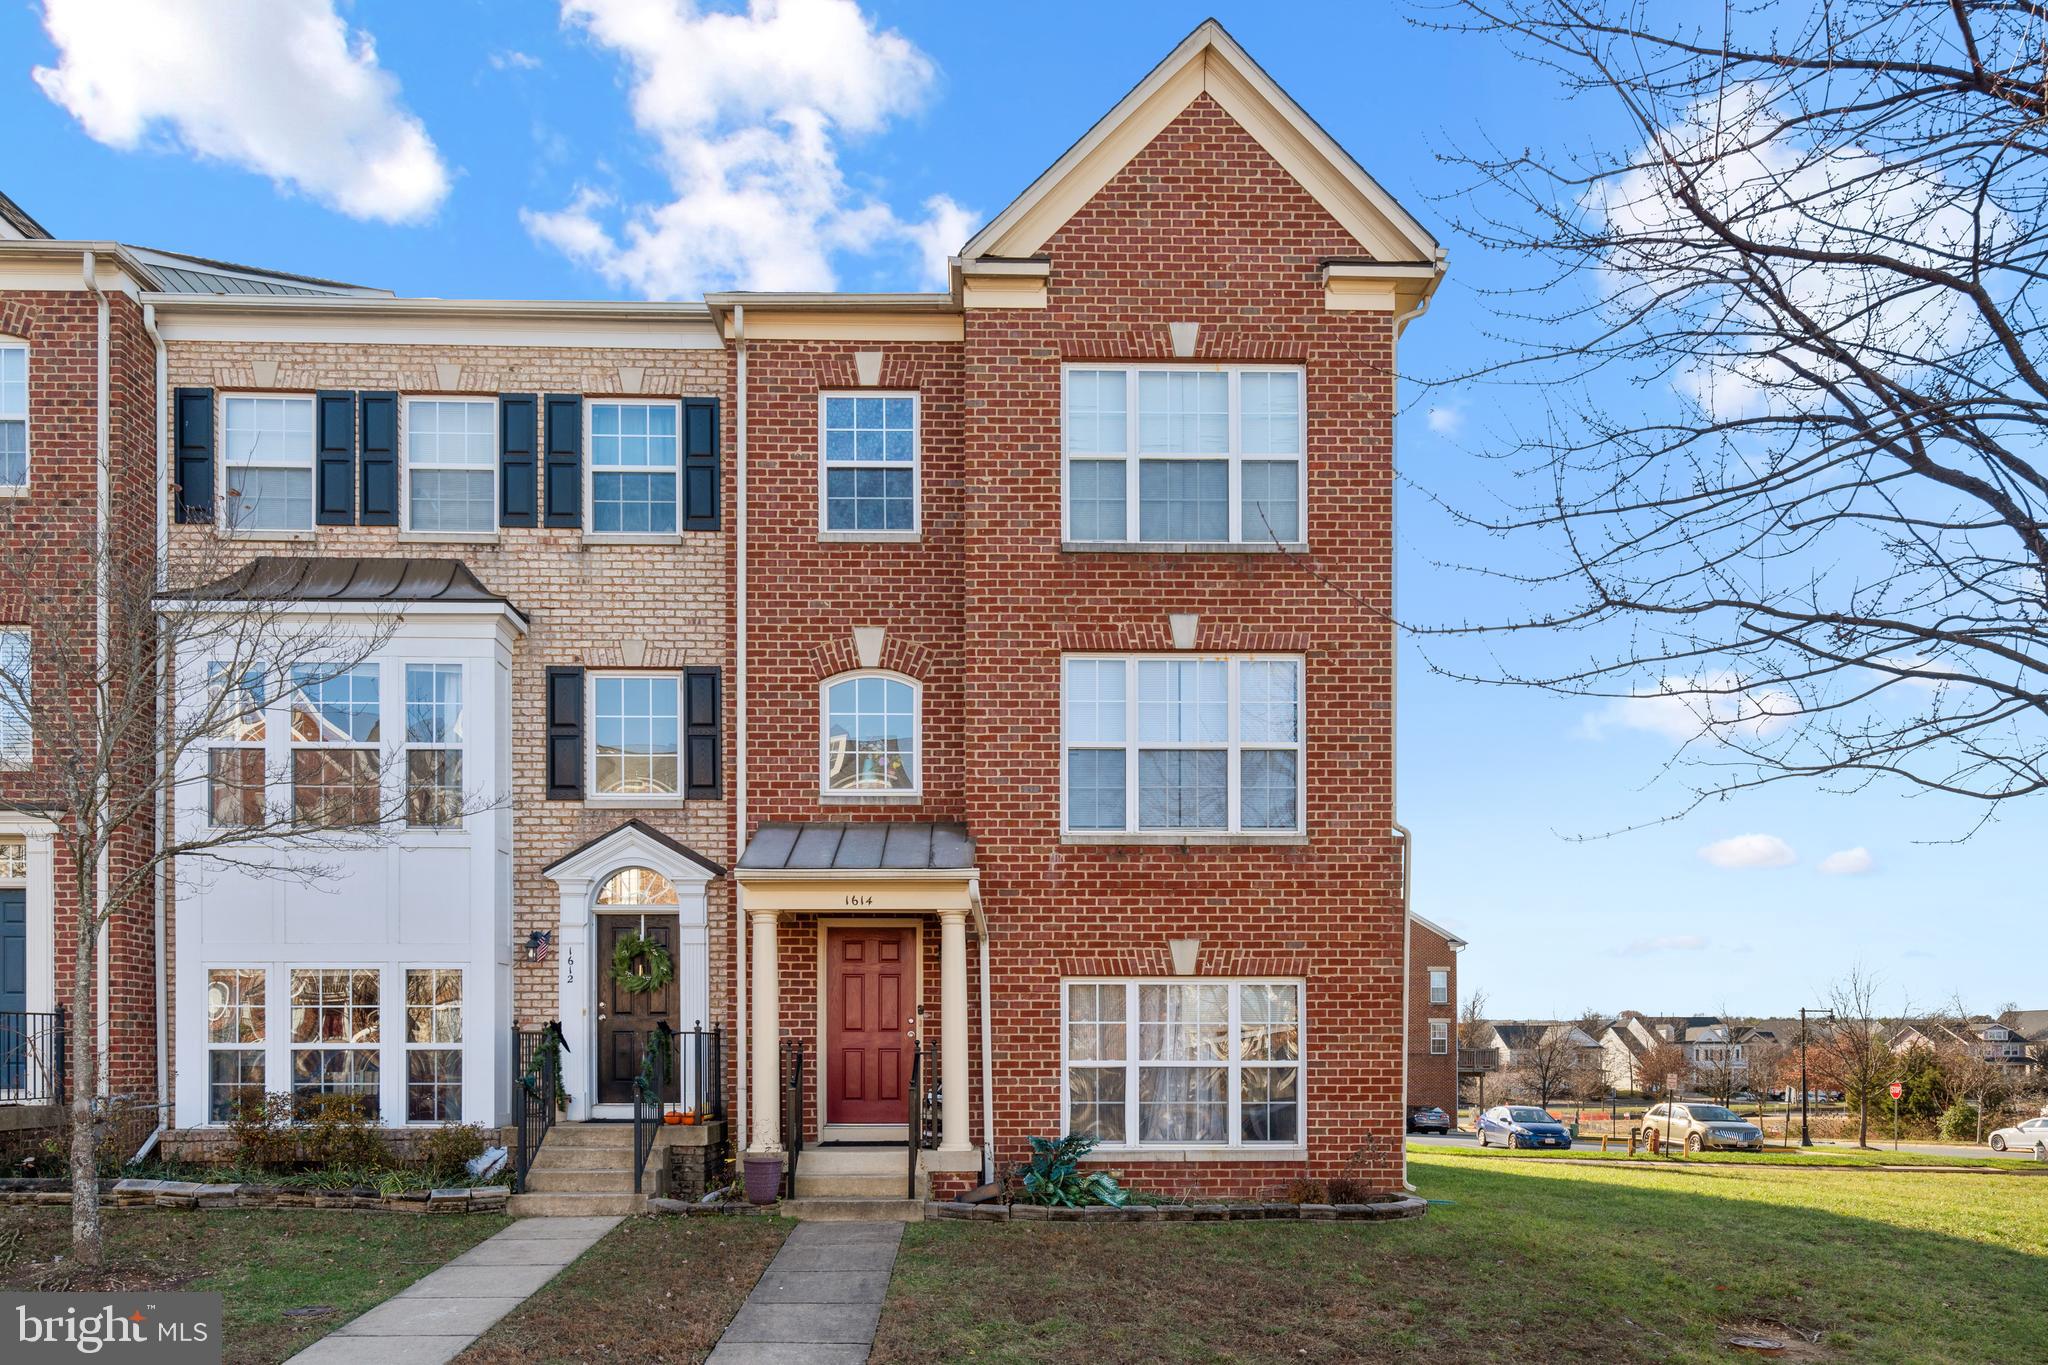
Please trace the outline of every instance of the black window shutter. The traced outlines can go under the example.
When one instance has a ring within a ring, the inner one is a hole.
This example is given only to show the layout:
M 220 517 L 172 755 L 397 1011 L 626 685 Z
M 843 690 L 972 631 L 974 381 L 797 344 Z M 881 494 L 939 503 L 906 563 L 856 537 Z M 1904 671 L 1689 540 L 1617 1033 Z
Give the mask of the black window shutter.
M 683 401 L 683 458 L 682 462 L 684 525 L 686 530 L 719 530 L 721 525 L 720 510 L 719 403 L 716 398 L 688 398 Z
M 316 461 L 315 522 L 320 525 L 349 525 L 355 522 L 355 393 L 347 391 L 320 391 L 316 396 Z
M 720 753 L 721 705 L 721 670 L 715 667 L 685 668 L 684 675 L 684 794 L 686 798 L 716 798 L 722 794 Z
M 546 722 L 547 728 L 546 797 L 551 800 L 581 800 L 585 796 L 583 731 L 585 670 L 580 667 L 549 667 L 546 671 Z
M 394 526 L 398 524 L 397 394 L 388 392 L 367 392 L 360 395 L 359 448 L 360 495 L 360 524 L 367 526 Z
M 537 397 L 531 394 L 505 394 L 500 396 L 500 525 L 507 527 L 532 527 L 536 525 L 537 449 Z
M 209 388 L 177 388 L 174 397 L 174 472 L 176 483 L 175 520 L 180 523 L 205 522 L 212 519 L 214 471 L 214 391 Z
M 548 395 L 546 399 L 546 449 L 543 477 L 544 499 L 544 524 L 549 527 L 577 528 L 581 525 L 580 499 L 582 480 L 583 399 L 577 395 Z

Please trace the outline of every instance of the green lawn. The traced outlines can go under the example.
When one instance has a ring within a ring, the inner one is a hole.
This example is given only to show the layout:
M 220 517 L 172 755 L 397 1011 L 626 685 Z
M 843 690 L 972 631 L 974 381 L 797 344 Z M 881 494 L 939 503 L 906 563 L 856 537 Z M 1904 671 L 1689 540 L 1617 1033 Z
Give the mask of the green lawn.
M 928 1223 L 908 1229 L 882 1320 L 875 1362 L 1341 1361 L 1408 1357 L 1726 1361 L 1722 1337 L 1749 1328 L 1797 1340 L 1802 1358 L 1848 1362 L 2046 1360 L 2048 1347 L 2048 1180 L 1688 1163 L 1657 1171 L 1590 1161 L 1478 1159 L 1449 1150 L 1411 1152 L 1412 1178 L 1435 1205 L 1424 1219 L 1399 1224 L 1270 1223 L 1115 1225 Z
M 105 1215 L 107 1264 L 99 1273 L 82 1272 L 68 1265 L 69 1209 L 64 1207 L 0 1207 L 0 1285 L 13 1290 L 109 1289 L 219 1291 L 224 1295 L 226 1361 L 242 1365 L 280 1361 L 496 1232 L 510 1220 L 496 1215 L 429 1216 L 308 1210 L 184 1211 L 166 1210 L 109 1210 Z M 285 1309 L 325 1307 L 333 1311 L 309 1317 L 285 1317 Z
M 508 1365 L 605 1360 L 692 1365 L 705 1359 L 794 1224 L 765 1217 L 715 1218 L 641 1217 L 627 1220 L 457 1357 L 461 1365 Z
M 1846 1166 L 1859 1167 L 1916 1166 L 2018 1170 L 2028 1174 L 2039 1165 L 2029 1157 L 1950 1157 L 1924 1153 L 1843 1147 L 1817 1147 L 1806 1151 L 1770 1149 L 1760 1152 L 1709 1151 L 1697 1154 L 1667 1153 L 1654 1157 L 1642 1148 L 1631 1158 L 1624 1143 L 1601 1152 L 1596 1135 L 1589 1143 L 1584 1137 L 1570 1150 L 1482 1148 L 1471 1146 L 1410 1146 L 1411 1157 L 1423 1151 L 1456 1159 L 1530 1160 L 1627 1160 L 1668 1162 L 1673 1165 L 1712 1164 L 1804 1166 L 1821 1168 Z

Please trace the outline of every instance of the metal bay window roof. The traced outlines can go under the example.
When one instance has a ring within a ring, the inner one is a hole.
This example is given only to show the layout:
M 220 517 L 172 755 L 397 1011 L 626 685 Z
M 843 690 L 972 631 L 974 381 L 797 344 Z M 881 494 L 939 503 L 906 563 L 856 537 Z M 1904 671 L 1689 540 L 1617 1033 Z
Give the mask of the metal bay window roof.
M 972 870 L 975 865 L 975 846 L 964 824 L 956 822 L 876 822 L 770 822 L 759 827 L 738 864 L 740 871 L 853 871 Z

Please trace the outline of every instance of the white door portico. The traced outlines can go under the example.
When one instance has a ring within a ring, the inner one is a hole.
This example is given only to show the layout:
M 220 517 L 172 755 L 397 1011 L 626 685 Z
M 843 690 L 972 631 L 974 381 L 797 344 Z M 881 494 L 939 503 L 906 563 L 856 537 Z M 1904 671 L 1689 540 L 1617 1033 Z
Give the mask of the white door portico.
M 597 1011 L 603 964 L 599 960 L 599 917 L 610 910 L 597 904 L 601 889 L 619 872 L 645 867 L 665 878 L 675 891 L 678 937 L 675 967 L 680 1019 L 712 1023 L 709 980 L 708 885 L 725 869 L 645 823 L 633 820 L 566 855 L 542 871 L 558 887 L 560 914 L 558 937 L 558 1013 L 565 1049 L 562 1083 L 568 1097 L 568 1118 L 581 1121 L 592 1118 L 596 1097 Z M 617 913 L 631 913 L 643 907 L 621 908 Z

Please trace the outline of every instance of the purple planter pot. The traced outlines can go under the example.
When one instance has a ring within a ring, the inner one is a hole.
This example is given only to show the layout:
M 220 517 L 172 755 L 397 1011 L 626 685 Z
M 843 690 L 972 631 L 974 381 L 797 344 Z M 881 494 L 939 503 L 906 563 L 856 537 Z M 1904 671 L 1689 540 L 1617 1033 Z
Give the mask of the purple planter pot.
M 748 1201 L 756 1206 L 777 1203 L 783 1174 L 783 1163 L 780 1154 L 750 1154 L 743 1157 L 744 1188 Z

